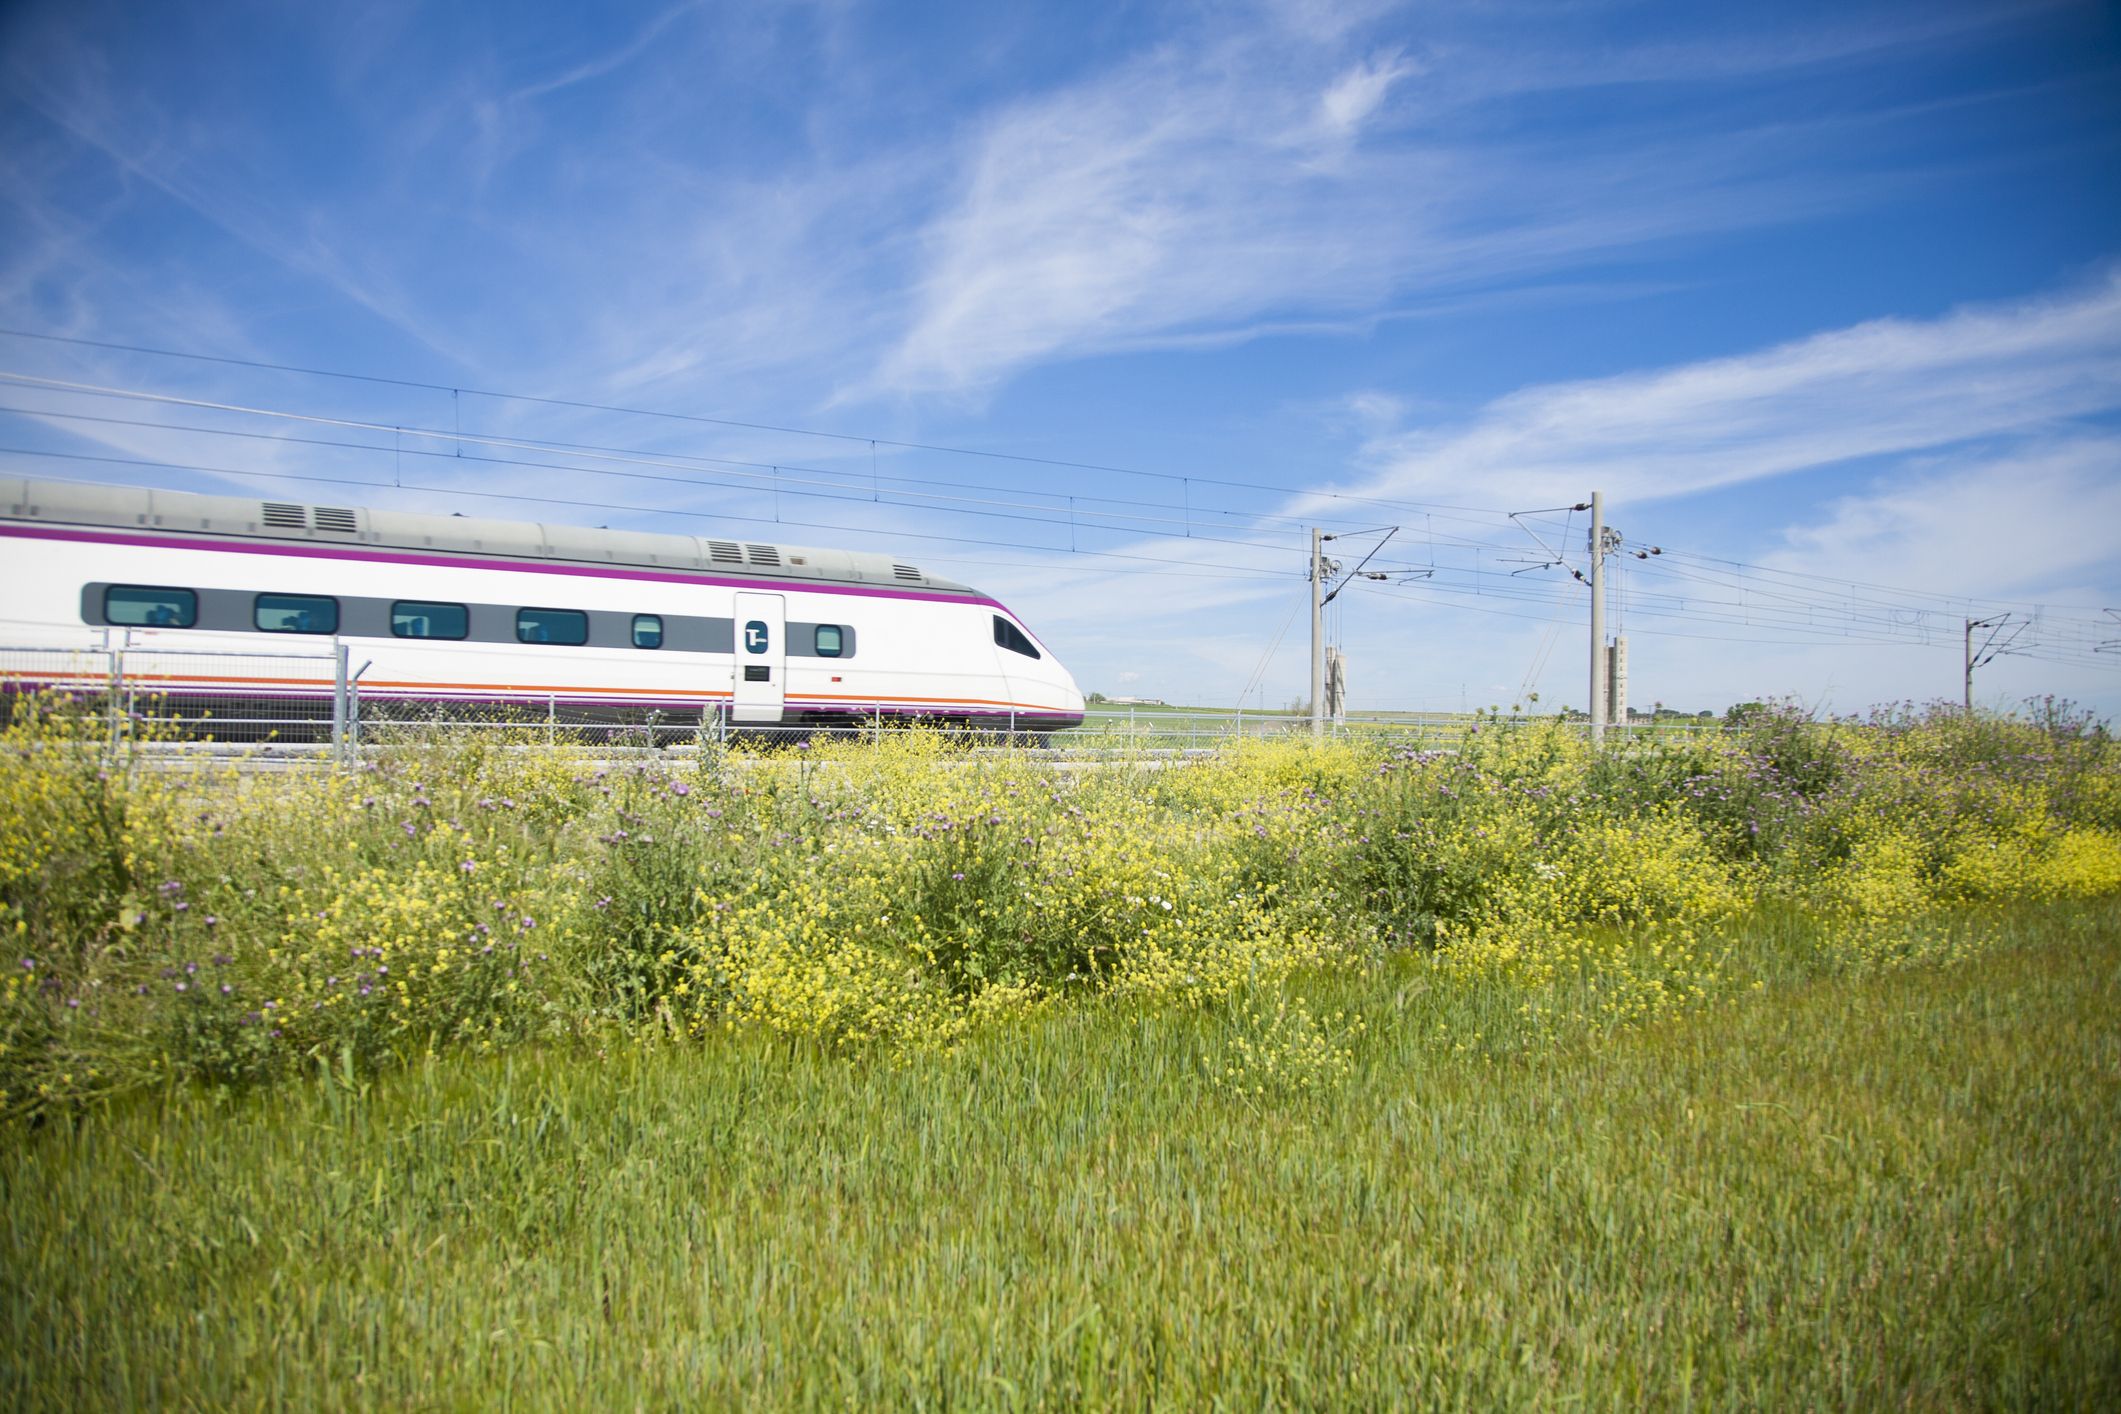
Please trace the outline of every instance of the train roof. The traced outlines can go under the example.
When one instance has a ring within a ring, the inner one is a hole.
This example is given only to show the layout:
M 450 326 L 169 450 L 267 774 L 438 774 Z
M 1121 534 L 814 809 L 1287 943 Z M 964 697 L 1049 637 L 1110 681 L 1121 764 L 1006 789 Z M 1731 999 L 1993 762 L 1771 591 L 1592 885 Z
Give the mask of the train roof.
M 79 482 L 0 478 L 0 511 L 7 519 L 55 524 L 157 529 L 248 539 L 360 545 L 465 555 L 742 574 L 747 578 L 891 585 L 970 594 L 970 587 L 926 574 L 911 564 L 887 555 L 734 539 L 639 532 L 252 499 Z

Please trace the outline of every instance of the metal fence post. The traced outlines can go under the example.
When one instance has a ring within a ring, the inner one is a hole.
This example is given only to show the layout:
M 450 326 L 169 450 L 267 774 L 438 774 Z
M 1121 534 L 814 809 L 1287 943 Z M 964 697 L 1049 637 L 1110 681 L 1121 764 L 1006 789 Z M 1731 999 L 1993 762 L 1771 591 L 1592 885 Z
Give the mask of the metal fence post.
M 334 687 L 332 701 L 331 743 L 333 757 L 343 766 L 346 757 L 349 680 L 348 646 L 342 641 L 334 641 Z
M 120 696 L 123 680 L 123 649 L 111 649 L 108 654 L 108 688 L 107 695 L 109 748 L 115 752 L 119 739 Z
M 349 754 L 358 761 L 361 731 L 361 715 L 359 699 L 359 684 L 362 677 L 373 665 L 373 659 L 364 662 L 363 666 L 351 674 L 348 685 L 348 712 Z

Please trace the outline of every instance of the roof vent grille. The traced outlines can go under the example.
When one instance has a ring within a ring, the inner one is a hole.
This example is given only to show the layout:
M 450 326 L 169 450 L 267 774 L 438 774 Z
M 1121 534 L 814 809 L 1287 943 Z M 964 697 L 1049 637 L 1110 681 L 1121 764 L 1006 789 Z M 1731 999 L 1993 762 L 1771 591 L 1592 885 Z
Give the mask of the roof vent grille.
M 751 544 L 747 546 L 750 564 L 773 567 L 779 567 L 781 563 L 779 553 L 774 546 Z
M 712 563 L 743 564 L 743 557 L 741 547 L 735 543 L 719 541 L 709 541 Z
M 275 528 L 307 528 L 307 520 L 304 508 L 297 504 L 265 502 L 263 506 L 262 515 L 263 525 Z
M 893 563 L 893 575 L 899 580 L 919 582 L 925 578 L 917 568 L 901 563 Z
M 315 506 L 312 511 L 315 527 L 320 530 L 350 534 L 358 532 L 358 522 L 355 512 L 351 509 Z

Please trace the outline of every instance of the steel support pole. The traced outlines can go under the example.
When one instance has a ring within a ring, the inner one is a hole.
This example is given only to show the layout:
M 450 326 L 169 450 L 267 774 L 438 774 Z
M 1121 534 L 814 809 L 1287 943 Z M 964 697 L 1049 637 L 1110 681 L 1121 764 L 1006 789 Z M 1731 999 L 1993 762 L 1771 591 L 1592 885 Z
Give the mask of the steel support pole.
M 1591 573 L 1589 714 L 1591 743 L 1595 746 L 1602 743 L 1606 722 L 1606 662 L 1604 622 L 1605 595 L 1604 588 L 1605 535 L 1602 492 L 1594 492 L 1591 500 L 1590 555 Z
M 1316 737 L 1324 734 L 1323 571 L 1322 532 L 1314 526 L 1310 540 L 1311 652 L 1310 677 L 1310 702 L 1311 732 Z
M 1976 622 L 1968 617 L 1964 620 L 1963 687 L 1963 699 L 1964 711 L 1969 718 L 1972 714 L 1973 652 L 1971 637 Z

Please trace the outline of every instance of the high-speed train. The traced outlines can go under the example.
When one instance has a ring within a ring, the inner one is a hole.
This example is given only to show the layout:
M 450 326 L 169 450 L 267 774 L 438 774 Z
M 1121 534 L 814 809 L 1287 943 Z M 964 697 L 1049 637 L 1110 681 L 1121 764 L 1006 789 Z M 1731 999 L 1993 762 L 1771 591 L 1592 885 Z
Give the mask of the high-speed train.
M 1038 733 L 1080 725 L 1085 700 L 1069 672 L 1015 614 L 993 598 L 889 556 L 767 543 L 429 515 L 64 482 L 0 478 L 0 645 L 51 649 L 208 650 L 223 657 L 208 670 L 206 657 L 168 651 L 157 661 L 160 691 L 285 698 L 290 686 L 260 655 L 346 642 L 364 703 L 497 704 L 561 711 L 565 720 L 768 727 L 820 726 L 872 718 L 923 719 Z

